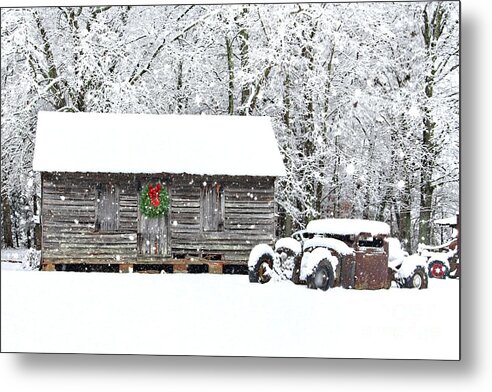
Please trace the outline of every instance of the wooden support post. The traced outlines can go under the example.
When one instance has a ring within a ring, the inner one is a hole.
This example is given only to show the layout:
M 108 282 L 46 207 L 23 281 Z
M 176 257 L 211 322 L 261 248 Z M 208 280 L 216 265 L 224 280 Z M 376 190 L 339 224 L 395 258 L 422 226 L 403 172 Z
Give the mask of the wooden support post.
M 188 271 L 188 265 L 186 264 L 174 264 L 173 267 L 173 273 L 187 273 Z
M 119 267 L 119 272 L 122 273 L 126 273 L 133 272 L 133 265 L 131 264 L 120 264 Z
M 208 272 L 212 274 L 222 274 L 223 272 L 223 263 L 209 263 L 209 268 Z
M 56 270 L 55 265 L 56 264 L 50 263 L 43 263 L 42 270 L 45 271 L 54 271 Z

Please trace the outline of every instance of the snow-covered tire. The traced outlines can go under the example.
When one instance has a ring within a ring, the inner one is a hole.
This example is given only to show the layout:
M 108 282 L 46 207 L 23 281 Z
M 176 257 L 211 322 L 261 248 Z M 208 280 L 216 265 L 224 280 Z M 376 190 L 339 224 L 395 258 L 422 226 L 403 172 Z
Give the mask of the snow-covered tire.
M 288 238 L 282 238 L 277 241 L 275 245 L 275 252 L 280 256 L 283 252 L 284 253 L 289 257 L 294 257 L 298 255 L 302 252 L 302 248 L 299 242 L 290 237 L 286 237 Z
M 316 289 L 320 289 L 325 291 L 333 287 L 334 283 L 334 274 L 333 269 L 331 264 L 328 260 L 324 259 L 318 265 L 312 274 L 308 276 L 307 280 L 308 288 Z
M 441 279 L 445 279 L 448 275 L 449 273 L 449 269 L 442 261 L 438 260 L 434 260 L 429 263 L 428 268 L 428 276 L 431 278 Z
M 415 270 L 407 280 L 406 285 L 404 285 L 408 288 L 422 289 L 426 289 L 428 286 L 428 279 L 424 269 L 420 267 L 419 267 L 415 269 Z
M 271 279 L 271 272 L 273 268 L 273 257 L 269 254 L 264 254 L 260 256 L 256 264 L 253 269 L 249 271 L 249 278 L 250 282 L 255 283 L 262 283 L 260 284 L 268 283 Z

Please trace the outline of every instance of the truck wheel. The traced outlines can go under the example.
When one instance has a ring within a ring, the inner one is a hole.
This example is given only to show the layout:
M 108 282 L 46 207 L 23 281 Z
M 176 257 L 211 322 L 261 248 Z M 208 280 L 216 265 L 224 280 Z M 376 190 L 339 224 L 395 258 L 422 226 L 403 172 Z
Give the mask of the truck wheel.
M 435 261 L 430 262 L 428 268 L 428 274 L 430 278 L 445 279 L 449 272 L 448 268 L 443 262 L 438 260 L 433 260 Z
M 313 275 L 313 281 L 315 288 L 325 291 L 334 286 L 334 276 L 333 269 L 330 263 L 326 260 L 322 260 L 318 265 Z
M 258 282 L 262 284 L 269 282 L 271 279 L 271 273 L 273 266 L 273 260 L 270 254 L 263 254 L 258 260 L 253 271 L 254 273 L 250 277 L 250 281 L 254 282 Z
M 428 286 L 428 281 L 427 276 L 425 272 L 422 268 L 416 268 L 412 275 L 408 278 L 406 286 L 407 288 L 426 289 Z

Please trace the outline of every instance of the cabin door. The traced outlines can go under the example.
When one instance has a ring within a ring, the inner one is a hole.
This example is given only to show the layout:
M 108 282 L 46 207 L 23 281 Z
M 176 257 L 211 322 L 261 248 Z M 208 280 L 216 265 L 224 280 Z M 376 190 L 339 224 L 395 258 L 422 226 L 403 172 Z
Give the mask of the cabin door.
M 140 209 L 141 195 L 139 195 L 138 229 L 138 256 L 145 257 L 165 257 L 170 255 L 170 241 L 169 218 L 169 212 L 156 217 L 148 217 L 144 215 Z M 147 187 L 148 184 L 144 186 Z

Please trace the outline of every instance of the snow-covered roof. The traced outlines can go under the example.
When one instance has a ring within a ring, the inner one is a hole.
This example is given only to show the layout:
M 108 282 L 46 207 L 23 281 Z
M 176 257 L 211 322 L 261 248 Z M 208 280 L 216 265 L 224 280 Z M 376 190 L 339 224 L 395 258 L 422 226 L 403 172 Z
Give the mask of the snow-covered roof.
M 382 234 L 389 235 L 390 231 L 389 225 L 383 222 L 357 219 L 321 219 L 319 220 L 314 220 L 308 223 L 306 230 L 308 232 L 324 234 L 351 235 L 356 235 L 362 233 L 369 233 L 373 235 Z
M 457 215 L 441 219 L 435 220 L 435 223 L 440 225 L 444 225 L 453 226 L 457 225 Z
M 125 173 L 179 173 L 221 175 L 279 176 L 285 175 L 285 170 L 269 117 L 243 116 L 185 115 L 46 112 L 38 112 L 38 118 L 33 166 L 35 171 L 98 172 Z

